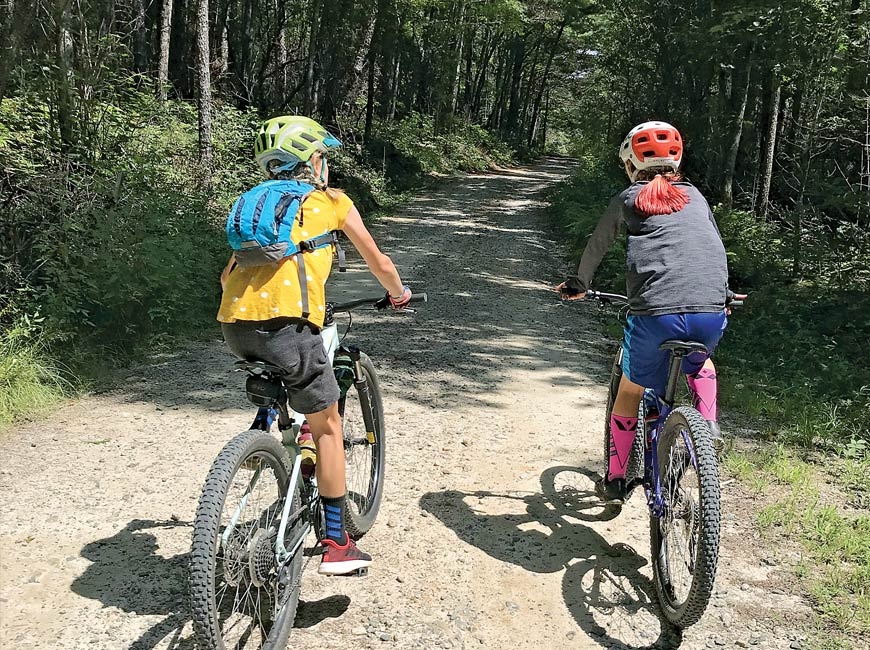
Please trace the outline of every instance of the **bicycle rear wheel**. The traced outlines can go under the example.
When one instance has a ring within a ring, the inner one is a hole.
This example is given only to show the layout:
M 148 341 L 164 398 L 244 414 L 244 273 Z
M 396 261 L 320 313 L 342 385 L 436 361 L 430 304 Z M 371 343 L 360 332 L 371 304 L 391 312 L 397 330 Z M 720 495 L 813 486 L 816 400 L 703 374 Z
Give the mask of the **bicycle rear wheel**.
M 340 401 L 339 408 L 341 414 L 346 458 L 346 473 L 347 495 L 345 511 L 345 526 L 348 533 L 356 541 L 370 530 L 377 516 L 383 492 L 385 452 L 385 434 L 382 396 L 373 364 L 367 354 L 359 353 L 364 382 L 357 382 Z M 366 431 L 363 410 L 367 410 L 372 414 L 373 431 Z
M 657 446 L 663 512 L 660 518 L 651 515 L 651 551 L 656 590 L 665 617 L 677 627 L 684 628 L 697 622 L 705 610 L 712 593 L 718 559 L 720 520 L 720 498 L 717 462 L 708 428 L 702 416 L 693 408 L 684 406 L 674 410 L 665 421 Z
M 302 549 L 285 566 L 279 566 L 274 549 L 283 506 L 288 493 L 289 471 L 287 454 L 283 446 L 266 431 L 251 430 L 238 435 L 225 446 L 214 462 L 206 479 L 195 517 L 189 572 L 189 588 L 194 628 L 198 647 L 204 650 L 276 650 L 284 648 L 295 618 L 299 595 L 299 577 L 302 566 Z M 285 535 L 287 539 L 298 539 L 307 524 L 299 514 L 290 524 Z M 297 485 L 292 492 L 291 513 L 300 513 L 300 493 Z
M 608 473 L 611 448 L 610 423 L 612 411 L 622 376 L 622 368 L 623 350 L 621 345 L 615 356 L 611 369 L 604 427 L 604 468 L 602 474 L 606 479 Z M 633 479 L 643 478 L 644 470 L 643 427 L 642 402 L 639 409 L 637 434 L 630 451 L 629 459 L 626 465 L 626 480 L 629 484 Z

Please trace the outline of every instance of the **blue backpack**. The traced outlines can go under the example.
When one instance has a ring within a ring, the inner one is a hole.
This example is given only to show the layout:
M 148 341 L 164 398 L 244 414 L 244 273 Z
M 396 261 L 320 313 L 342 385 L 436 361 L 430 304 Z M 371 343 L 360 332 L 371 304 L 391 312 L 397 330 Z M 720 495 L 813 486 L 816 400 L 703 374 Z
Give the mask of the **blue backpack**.
M 243 194 L 237 199 L 229 213 L 226 224 L 226 234 L 237 264 L 242 267 L 276 264 L 286 257 L 295 255 L 297 264 L 303 304 L 303 319 L 308 317 L 308 297 L 304 253 L 334 245 L 338 254 L 340 271 L 345 271 L 344 254 L 338 243 L 337 231 L 328 231 L 295 244 L 290 236 L 294 228 L 304 226 L 304 212 L 302 205 L 309 194 L 316 190 L 312 185 L 292 180 L 268 180 L 254 187 Z

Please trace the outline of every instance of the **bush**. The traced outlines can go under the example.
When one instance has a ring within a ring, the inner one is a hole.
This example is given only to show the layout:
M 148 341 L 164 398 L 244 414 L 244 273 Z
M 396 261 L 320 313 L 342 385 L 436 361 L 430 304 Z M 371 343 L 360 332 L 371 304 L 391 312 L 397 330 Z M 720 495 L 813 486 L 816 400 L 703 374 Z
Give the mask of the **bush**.
M 41 318 L 36 315 L 32 317 L 23 317 L 13 326 L 0 330 L 0 422 L 7 422 L 20 415 L 36 412 L 54 403 L 64 395 L 71 386 L 56 363 L 51 361 L 43 343 L 38 340 L 38 328 Z
M 552 221 L 565 232 L 570 247 L 569 254 L 571 270 L 575 270 L 588 239 L 596 226 L 613 195 L 625 187 L 624 176 L 614 173 L 610 166 L 592 157 L 579 160 L 579 170 L 567 180 L 557 185 L 548 197 L 551 202 L 549 214 Z M 603 259 L 594 279 L 594 287 L 600 290 L 625 291 L 625 242 L 620 238 Z

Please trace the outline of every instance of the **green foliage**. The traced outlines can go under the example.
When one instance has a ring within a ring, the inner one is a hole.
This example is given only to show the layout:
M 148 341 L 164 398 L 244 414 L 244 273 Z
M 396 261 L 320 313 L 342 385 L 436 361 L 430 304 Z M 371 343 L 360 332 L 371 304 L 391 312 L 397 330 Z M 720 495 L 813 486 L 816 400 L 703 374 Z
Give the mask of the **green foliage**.
M 225 171 L 219 187 L 226 194 L 210 196 L 198 187 L 200 173 L 196 166 L 194 114 L 181 104 L 162 112 L 148 97 L 137 95 L 122 112 L 109 106 L 98 138 L 102 147 L 71 157 L 49 142 L 33 145 L 46 109 L 41 104 L 3 100 L 2 113 L 10 118 L 2 138 L 3 163 L 11 193 L 5 226 L 9 234 L 2 246 L 4 294 L 14 292 L 19 299 L 7 308 L 3 326 L 15 312 L 43 312 L 42 341 L 61 360 L 76 367 L 93 364 L 105 354 L 121 358 L 133 355 L 154 336 L 192 332 L 212 321 L 218 293 L 217 276 L 226 256 L 222 240 L 221 215 L 234 189 L 243 185 L 226 177 L 238 155 L 231 147 L 217 146 L 217 165 Z
M 64 396 L 70 387 L 63 371 L 48 355 L 44 345 L 37 336 L 42 318 L 37 315 L 31 317 L 23 316 L 12 326 L 0 331 L 0 423 L 7 422 L 20 415 L 34 413 L 51 405 Z
M 89 146 L 69 152 L 42 127 L 50 108 L 30 94 L 4 100 L 0 105 L 0 162 L 6 174 L 0 180 L 6 197 L 0 242 L 0 341 L 19 350 L 0 376 L 0 386 L 8 385 L 7 397 L 15 403 L 0 405 L 0 423 L 58 393 L 57 363 L 69 368 L 80 383 L 136 356 L 158 341 L 213 331 L 220 292 L 218 276 L 229 254 L 223 230 L 226 212 L 238 194 L 262 180 L 251 153 L 252 137 L 260 118 L 253 111 L 241 111 L 225 104 L 216 105 L 213 118 L 214 173 L 209 178 L 198 165 L 196 111 L 186 102 L 157 103 L 149 95 L 126 88 L 123 106 L 92 104 L 105 117 L 88 137 Z M 397 187 L 410 188 L 432 173 L 481 168 L 510 160 L 511 153 L 479 127 L 457 124 L 451 136 L 431 137 L 432 119 L 419 117 L 379 129 L 380 143 L 395 154 L 389 172 L 373 147 L 358 151 L 351 145 L 331 156 L 332 184 L 345 189 L 366 214 L 394 201 Z M 24 346 L 19 324 L 35 312 L 43 315 L 38 322 L 28 321 L 28 343 Z
M 718 357 L 734 379 L 723 383 L 721 390 L 724 400 L 752 415 L 765 415 L 775 436 L 803 446 L 824 445 L 838 451 L 855 439 L 870 441 L 865 419 L 870 407 L 870 369 L 855 356 L 870 335 L 870 306 L 865 275 L 856 273 L 847 279 L 825 271 L 856 260 L 855 250 L 843 250 L 837 238 L 827 238 L 818 230 L 813 245 L 820 253 L 815 256 L 822 271 L 810 281 L 791 282 L 786 235 L 774 224 L 757 222 L 748 212 L 719 212 L 717 216 L 729 256 L 732 286 L 750 293 L 745 308 L 734 311 Z
M 512 161 L 515 155 L 509 148 L 481 126 L 459 119 L 453 121 L 449 132 L 435 136 L 434 117 L 414 113 L 400 121 L 378 123 L 374 139 L 367 145 L 373 162 L 382 162 L 384 175 L 394 183 L 408 178 L 417 179 L 426 174 L 481 170 L 496 164 L 504 165 Z

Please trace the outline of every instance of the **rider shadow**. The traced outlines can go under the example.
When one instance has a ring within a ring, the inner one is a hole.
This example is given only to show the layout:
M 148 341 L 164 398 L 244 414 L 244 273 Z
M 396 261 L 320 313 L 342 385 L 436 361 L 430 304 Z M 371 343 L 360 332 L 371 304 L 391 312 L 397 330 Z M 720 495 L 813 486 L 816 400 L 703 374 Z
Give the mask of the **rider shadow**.
M 468 493 L 451 490 L 427 493 L 421 497 L 421 506 L 457 533 L 462 540 L 479 548 L 494 558 L 515 564 L 535 573 L 552 573 L 565 570 L 562 585 L 564 601 L 573 618 L 592 640 L 604 647 L 628 650 L 678 648 L 681 642 L 681 633 L 664 619 L 659 609 L 652 580 L 639 571 L 648 562 L 625 544 L 611 544 L 583 522 L 608 521 L 620 513 L 617 507 L 602 505 L 592 490 L 592 483 L 598 476 L 586 470 L 564 466 L 557 466 L 546 470 L 541 476 L 542 494 L 501 494 L 483 491 Z M 487 514 L 487 510 L 503 508 L 504 501 L 524 503 L 525 513 Z
M 165 557 L 159 554 L 158 536 L 151 531 L 190 527 L 190 522 L 141 520 L 136 518 L 111 537 L 94 541 L 84 546 L 79 554 L 93 563 L 72 584 L 72 591 L 82 596 L 102 602 L 105 606 L 144 616 L 164 616 L 162 620 L 152 626 L 129 646 L 130 650 L 152 650 L 159 645 L 170 650 L 192 650 L 194 646 L 191 638 L 181 638 L 183 628 L 190 619 L 186 602 L 185 589 L 189 552 Z
M 104 606 L 143 616 L 163 616 L 162 620 L 153 625 L 129 646 L 129 650 L 153 650 L 158 647 L 168 650 L 193 650 L 195 646 L 190 629 L 190 615 L 187 600 L 187 568 L 189 561 L 189 552 L 165 557 L 159 554 L 158 535 L 151 531 L 186 529 L 171 534 L 182 533 L 186 541 L 190 536 L 191 522 L 140 520 L 136 518 L 113 536 L 88 543 L 79 554 L 93 563 L 71 584 L 72 591 L 86 598 L 100 601 Z M 341 616 L 348 608 L 351 599 L 344 595 L 328 597 L 317 601 L 300 601 L 294 628 L 312 627 L 325 619 Z

